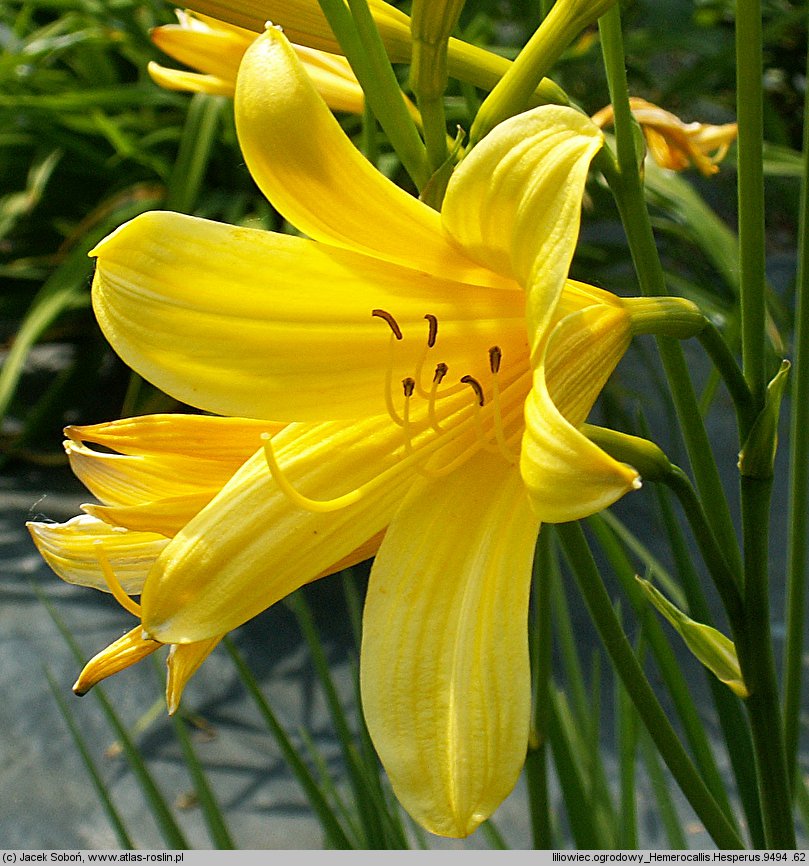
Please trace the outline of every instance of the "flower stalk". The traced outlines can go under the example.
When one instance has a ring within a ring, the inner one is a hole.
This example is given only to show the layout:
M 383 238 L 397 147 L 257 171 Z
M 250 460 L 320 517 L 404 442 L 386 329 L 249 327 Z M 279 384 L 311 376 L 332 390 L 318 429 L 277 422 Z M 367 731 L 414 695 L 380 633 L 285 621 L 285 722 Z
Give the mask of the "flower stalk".
M 525 109 L 530 103 L 531 96 L 548 71 L 583 29 L 592 23 L 614 4 L 615 0 L 559 0 L 552 7 L 510 68 L 483 102 L 470 131 L 470 145 L 473 146 L 501 121 Z
M 666 295 L 665 275 L 659 257 L 646 205 L 640 173 L 638 144 L 640 133 L 631 113 L 626 76 L 619 7 L 612 7 L 599 21 L 603 54 L 614 112 L 617 163 L 603 156 L 597 164 L 604 172 L 617 203 L 641 289 L 644 295 Z M 657 339 L 658 350 L 664 367 L 699 493 L 703 501 L 712 501 L 709 517 L 713 531 L 728 556 L 731 567 L 741 571 L 741 559 L 734 527 L 727 502 L 724 497 L 715 495 L 721 488 L 721 481 L 682 350 L 673 338 L 661 334 Z
M 788 529 L 787 550 L 787 594 L 786 611 L 787 633 L 784 663 L 784 715 L 787 764 L 794 786 L 796 773 L 801 706 L 806 587 L 807 539 L 809 535 L 809 438 L 805 435 L 809 422 L 809 358 L 806 351 L 809 338 L 809 193 L 809 100 L 804 101 L 803 166 L 798 233 L 798 265 L 796 279 L 795 331 L 793 341 L 793 376 L 791 386 Z
M 614 666 L 635 707 L 668 767 L 692 807 L 703 822 L 706 829 L 720 848 L 737 849 L 745 847 L 743 842 L 708 789 L 679 740 L 646 677 L 618 620 L 610 598 L 602 581 L 581 527 L 575 523 L 566 523 L 556 527 L 565 552 L 570 561 L 579 589 Z
M 395 150 L 418 189 L 422 189 L 429 179 L 426 151 L 413 119 L 408 110 L 384 46 L 366 0 L 349 0 L 349 8 L 340 0 L 317 0 L 364 91 L 368 104 L 389 138 Z

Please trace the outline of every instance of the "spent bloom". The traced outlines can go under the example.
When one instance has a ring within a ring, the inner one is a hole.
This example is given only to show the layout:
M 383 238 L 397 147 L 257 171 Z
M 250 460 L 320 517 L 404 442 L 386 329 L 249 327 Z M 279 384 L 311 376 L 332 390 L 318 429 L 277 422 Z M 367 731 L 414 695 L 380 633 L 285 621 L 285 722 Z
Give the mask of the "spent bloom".
M 364 611 L 361 656 L 362 702 L 369 730 L 399 800 L 422 825 L 440 835 L 465 836 L 490 815 L 513 787 L 523 764 L 529 733 L 530 686 L 527 623 L 532 558 L 541 521 L 571 521 L 603 509 L 639 484 L 638 472 L 599 449 L 579 428 L 633 335 L 667 321 L 669 332 L 690 333 L 701 319 L 691 305 L 676 299 L 625 299 L 568 278 L 590 161 L 602 145 L 602 132 L 587 117 L 568 107 L 542 106 L 499 124 L 463 161 L 452 177 L 440 215 L 389 181 L 356 150 L 322 101 L 282 32 L 271 27 L 245 51 L 236 86 L 235 119 L 244 158 L 257 184 L 277 210 L 307 237 L 290 236 L 161 212 L 144 214 L 99 243 L 92 301 L 100 326 L 119 355 L 139 373 L 180 400 L 222 417 L 220 423 L 264 425 L 257 448 L 194 514 L 181 513 L 142 577 L 140 606 L 124 596 L 111 556 L 95 569 L 143 624 L 141 639 L 189 649 L 186 674 L 222 635 L 315 578 L 375 553 Z M 106 509 L 92 514 L 126 533 L 132 531 L 127 512 Z
M 630 107 L 635 118 L 640 125 L 651 156 L 657 164 L 664 168 L 680 171 L 692 164 L 704 175 L 708 176 L 718 171 L 718 163 L 722 161 L 737 135 L 737 124 L 710 125 L 698 122 L 685 123 L 674 114 L 638 97 L 631 97 Z M 591 117 L 598 126 L 603 127 L 612 123 L 614 115 L 612 105 L 608 105 Z

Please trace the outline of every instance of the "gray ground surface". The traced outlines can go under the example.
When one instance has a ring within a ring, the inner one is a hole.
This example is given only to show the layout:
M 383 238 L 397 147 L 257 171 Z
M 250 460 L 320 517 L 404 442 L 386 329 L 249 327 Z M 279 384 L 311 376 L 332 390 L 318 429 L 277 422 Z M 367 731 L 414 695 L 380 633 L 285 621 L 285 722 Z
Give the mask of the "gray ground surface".
M 61 521 L 73 516 L 87 496 L 66 470 L 21 470 L 0 480 L 0 538 L 3 560 L 0 593 L 0 848 L 110 848 L 119 847 L 54 699 L 44 672 L 49 671 L 74 715 L 138 848 L 166 848 L 125 759 L 114 754 L 115 739 L 92 693 L 78 700 L 69 689 L 79 669 L 41 598 L 51 601 L 88 658 L 131 627 L 132 618 L 103 594 L 62 584 L 43 563 L 24 528 L 25 520 L 46 518 Z M 322 833 L 250 698 L 246 695 L 225 652 L 217 651 L 206 661 L 187 689 L 185 704 L 205 721 L 207 731 L 199 731 L 193 739 L 240 848 L 321 848 Z M 336 778 L 341 779 L 339 756 L 324 704 L 293 616 L 281 605 L 236 632 L 236 640 L 286 729 L 294 736 L 303 727 L 327 757 Z M 147 661 L 108 681 L 106 691 L 129 726 L 147 725 L 136 739 L 192 847 L 212 847 L 198 808 L 186 806 L 192 787 L 161 701 L 155 668 Z M 310 593 L 346 706 L 352 708 L 347 622 L 336 621 L 335 612 L 342 609 L 342 590 L 337 582 L 324 581 Z M 499 824 L 513 846 L 528 845 L 521 790 L 501 808 Z M 487 847 L 485 840 L 475 837 L 458 846 Z M 434 840 L 437 847 L 455 847 L 456 843 Z

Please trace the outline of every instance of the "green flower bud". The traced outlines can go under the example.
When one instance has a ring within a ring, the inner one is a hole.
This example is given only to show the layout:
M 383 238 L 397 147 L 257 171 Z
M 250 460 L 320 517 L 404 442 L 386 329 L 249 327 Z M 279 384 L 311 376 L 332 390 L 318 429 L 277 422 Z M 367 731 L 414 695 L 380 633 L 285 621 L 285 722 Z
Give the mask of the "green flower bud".
M 745 699 L 750 694 L 743 679 L 734 643 L 722 633 L 712 627 L 696 622 L 681 611 L 656 589 L 649 581 L 636 577 L 647 598 L 680 635 L 693 655 L 721 681 L 727 685 L 738 697 Z
M 788 360 L 784 360 L 777 374 L 768 385 L 765 405 L 753 425 L 739 455 L 738 467 L 742 476 L 763 479 L 771 478 L 773 474 L 773 467 L 778 438 L 777 433 L 781 402 L 791 364 Z

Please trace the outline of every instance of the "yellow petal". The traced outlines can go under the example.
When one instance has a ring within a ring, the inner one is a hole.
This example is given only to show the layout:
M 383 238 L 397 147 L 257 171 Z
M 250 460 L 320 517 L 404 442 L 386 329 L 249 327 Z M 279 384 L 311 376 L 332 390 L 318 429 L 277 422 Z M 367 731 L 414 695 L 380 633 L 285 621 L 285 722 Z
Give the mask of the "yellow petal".
M 448 836 L 467 836 L 498 807 L 514 786 L 524 761 L 528 737 L 530 693 L 527 636 L 527 617 L 532 558 L 539 525 L 530 508 L 517 471 L 495 455 L 478 456 L 444 480 L 415 487 L 390 526 L 373 566 L 365 605 L 361 659 L 362 704 L 370 733 L 399 801 L 417 821 L 433 833 Z
M 167 659 L 166 701 L 169 714 L 174 714 L 179 707 L 183 691 L 189 680 L 222 639 L 223 635 L 219 635 L 210 639 L 194 643 L 171 646 Z
M 341 49 L 316 0 L 195 0 L 194 9 L 207 15 L 260 33 L 268 21 L 281 26 L 290 40 L 326 51 L 340 53 Z M 409 58 L 410 48 L 410 32 L 408 16 L 383 0 L 369 0 L 369 6 L 393 62 L 403 62 Z
M 520 469 L 536 513 L 543 522 L 563 522 L 582 518 L 605 508 L 639 484 L 638 472 L 611 458 L 578 430 L 607 379 L 628 346 L 631 337 L 629 315 L 619 306 L 599 305 L 584 309 L 567 317 L 557 325 L 546 347 L 544 359 L 534 374 L 533 388 L 526 401 L 525 410 L 526 428 L 522 444 Z
M 214 76 L 169 68 L 150 60 L 147 66 L 147 71 L 154 82 L 165 89 L 186 92 L 232 97 L 234 92 L 234 83 Z
M 363 112 L 365 105 L 364 93 L 348 61 L 341 56 L 293 44 L 293 48 L 318 93 L 333 111 L 343 111 L 359 114 Z
M 565 282 L 578 236 L 582 197 L 590 161 L 603 143 L 603 133 L 585 116 L 569 107 L 543 106 L 500 123 L 463 161 L 450 181 L 442 211 L 443 225 L 472 258 L 491 269 L 511 275 L 524 286 L 532 285 L 528 302 L 533 313 L 530 324 L 541 331 L 547 326 L 546 313 L 552 310 Z
M 156 641 L 144 638 L 140 624 L 92 658 L 85 666 L 73 687 L 73 691 L 78 695 L 84 695 L 95 685 L 102 680 L 131 666 L 157 650 L 162 644 Z
M 109 506 L 90 503 L 82 504 L 82 510 L 112 526 L 144 532 L 157 533 L 167 537 L 173 537 L 221 491 L 221 486 L 216 488 L 208 488 L 189 495 L 162 498 L 154 501 L 122 506 Z
M 59 577 L 69 583 L 109 591 L 98 560 L 98 544 L 126 593 L 132 595 L 140 594 L 148 572 L 159 555 L 168 543 L 167 538 L 155 533 L 129 531 L 111 526 L 92 516 L 83 514 L 61 524 L 38 522 L 30 522 L 26 524 L 41 555 Z
M 149 213 L 136 218 L 105 239 L 93 252 L 99 257 L 92 294 L 96 315 L 104 333 L 123 360 L 150 381 L 182 401 L 220 414 L 284 420 L 319 420 L 368 416 L 386 412 L 385 373 L 390 364 L 393 383 L 413 374 L 427 341 L 426 313 L 439 320 L 438 342 L 430 362 L 444 361 L 457 375 L 488 376 L 488 348 L 497 343 L 509 359 L 525 353 L 524 299 L 521 291 L 495 291 L 425 274 L 345 250 L 286 235 L 234 227 L 177 214 Z M 396 342 L 391 360 L 391 330 L 372 310 L 385 309 L 399 321 L 405 339 Z
M 255 38 L 255 33 L 208 18 L 201 18 L 178 11 L 179 24 L 158 27 L 151 31 L 152 41 L 168 55 L 204 74 L 198 74 L 169 69 L 152 62 L 147 66 L 151 77 L 160 85 L 171 89 L 234 96 L 238 69 L 245 51 Z M 315 87 L 331 109 L 360 113 L 364 110 L 364 94 L 349 64 L 344 57 L 303 46 L 292 45 Z
M 68 439 L 65 446 L 73 472 L 98 499 L 107 504 L 117 506 L 127 506 L 153 502 L 162 499 L 197 494 L 203 491 L 220 488 L 239 466 L 241 461 L 230 464 L 220 461 L 175 455 L 122 455 L 96 451 Z
M 407 469 L 360 502 L 333 513 L 314 513 L 292 504 L 273 482 L 261 451 L 243 466 L 215 499 L 174 538 L 149 575 L 142 598 L 144 627 L 151 636 L 169 643 L 184 643 L 206 639 L 234 628 L 332 567 L 370 540 L 386 526 L 413 478 Z M 340 495 L 398 464 L 402 432 L 385 417 L 350 424 L 290 425 L 272 439 L 278 461 L 289 481 L 304 494 L 319 500 Z
M 312 238 L 433 273 L 452 273 L 456 279 L 485 284 L 503 284 L 503 280 L 475 265 L 447 240 L 440 229 L 440 215 L 380 174 L 351 143 L 313 86 L 292 47 L 280 31 L 270 27 L 246 52 L 238 77 L 235 108 L 238 137 L 249 171 L 270 202 L 298 229 Z
M 179 24 L 157 27 L 151 31 L 150 37 L 159 48 L 171 57 L 192 68 L 230 84 L 232 90 L 243 54 L 255 37 L 253 32 L 229 26 L 213 25 L 198 20 L 187 14 L 182 14 Z
M 136 416 L 92 425 L 72 425 L 65 428 L 65 434 L 76 442 L 94 443 L 127 455 L 172 455 L 225 463 L 231 466 L 233 471 L 254 453 L 261 443 L 262 433 L 277 433 L 283 425 L 241 418 L 178 414 Z

